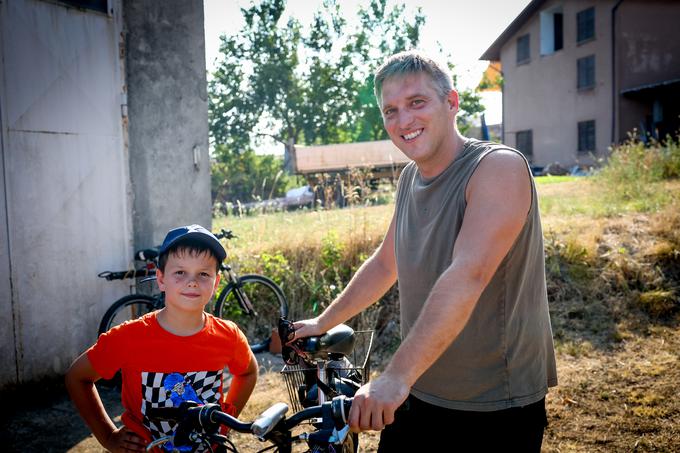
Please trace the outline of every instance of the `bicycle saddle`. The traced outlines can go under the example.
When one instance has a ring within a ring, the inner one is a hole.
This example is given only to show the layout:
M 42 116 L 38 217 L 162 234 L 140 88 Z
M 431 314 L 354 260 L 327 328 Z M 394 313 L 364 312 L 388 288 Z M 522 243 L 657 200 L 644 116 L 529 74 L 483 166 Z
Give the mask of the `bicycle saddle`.
M 305 343 L 301 349 L 311 358 L 327 359 L 328 354 L 337 354 L 347 356 L 353 351 L 355 340 L 354 330 L 350 327 L 344 324 L 340 324 L 321 336 L 316 336 L 307 338 Z
M 158 257 L 159 253 L 157 248 L 151 248 L 147 249 L 144 249 L 136 251 L 134 256 L 136 260 L 143 261 L 152 261 Z

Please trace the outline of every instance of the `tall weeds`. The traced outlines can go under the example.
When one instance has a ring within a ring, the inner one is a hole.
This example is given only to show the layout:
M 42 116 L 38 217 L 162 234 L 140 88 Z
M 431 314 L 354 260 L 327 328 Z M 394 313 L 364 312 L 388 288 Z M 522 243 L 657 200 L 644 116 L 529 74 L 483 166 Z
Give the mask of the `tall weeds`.
M 606 164 L 595 178 L 606 190 L 609 197 L 617 198 L 640 203 L 641 210 L 650 210 L 654 205 L 645 206 L 645 202 L 656 197 L 658 188 L 652 184 L 660 181 L 680 177 L 680 137 L 675 138 L 669 137 L 663 142 L 653 142 L 647 144 L 635 139 L 631 134 L 631 139 L 611 150 L 611 154 Z

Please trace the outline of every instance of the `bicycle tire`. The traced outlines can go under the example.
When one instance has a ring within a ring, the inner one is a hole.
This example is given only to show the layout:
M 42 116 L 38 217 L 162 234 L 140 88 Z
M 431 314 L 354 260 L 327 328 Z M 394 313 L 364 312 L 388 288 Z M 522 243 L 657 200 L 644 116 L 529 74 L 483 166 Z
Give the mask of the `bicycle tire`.
M 220 293 L 215 305 L 215 315 L 221 318 L 228 319 L 236 323 L 245 335 L 253 352 L 257 353 L 269 350 L 270 343 L 272 336 L 278 329 L 278 322 L 280 317 L 288 317 L 288 304 L 281 288 L 272 280 L 264 276 L 253 274 L 240 276 L 238 283 L 230 282 Z M 238 290 L 246 293 L 258 316 L 247 313 L 240 304 L 236 292 Z
M 120 324 L 125 321 L 135 319 L 153 311 L 157 310 L 157 299 L 151 296 L 140 294 L 132 294 L 119 299 L 111 305 L 104 315 L 100 323 L 98 331 L 99 335 L 103 334 L 115 326 Z

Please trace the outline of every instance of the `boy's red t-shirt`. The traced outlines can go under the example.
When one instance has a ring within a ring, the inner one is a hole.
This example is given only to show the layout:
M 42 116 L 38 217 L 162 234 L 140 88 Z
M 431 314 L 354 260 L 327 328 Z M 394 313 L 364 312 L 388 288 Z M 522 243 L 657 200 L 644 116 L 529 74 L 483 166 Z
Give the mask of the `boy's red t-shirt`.
M 226 367 L 232 375 L 243 374 L 248 368 L 252 354 L 245 336 L 234 323 L 206 314 L 203 329 L 194 335 L 183 337 L 172 334 L 161 327 L 157 320 L 157 311 L 117 326 L 99 337 L 98 341 L 86 352 L 95 371 L 103 378 L 111 379 L 119 369 L 122 374 L 121 400 L 125 410 L 121 418 L 126 426 L 149 441 L 163 436 L 172 435 L 176 425 L 171 422 L 151 420 L 145 416 L 147 409 L 154 407 L 176 407 L 183 401 L 195 401 L 202 404 L 220 403 L 224 409 L 225 396 L 223 389 L 223 371 Z

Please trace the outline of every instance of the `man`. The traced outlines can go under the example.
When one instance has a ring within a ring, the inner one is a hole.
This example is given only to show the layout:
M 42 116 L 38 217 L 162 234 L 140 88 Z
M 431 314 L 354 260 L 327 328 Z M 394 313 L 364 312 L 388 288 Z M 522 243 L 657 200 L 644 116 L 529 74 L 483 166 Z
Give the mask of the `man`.
M 528 164 L 520 153 L 506 146 L 464 138 L 455 127 L 460 100 L 448 74 L 432 60 L 414 51 L 394 55 L 375 73 L 375 93 L 389 137 L 412 161 L 403 171 L 399 182 L 394 216 L 382 244 L 356 273 L 344 291 L 319 317 L 295 323 L 297 338 L 320 334 L 366 309 L 398 281 L 403 342 L 381 375 L 357 391 L 349 419 L 352 430 L 383 430 L 379 451 L 402 451 L 406 448 L 446 447 L 446 451 L 539 451 L 546 422 L 544 398 L 548 388 L 557 384 L 555 363 L 546 292 L 542 236 L 536 193 Z

